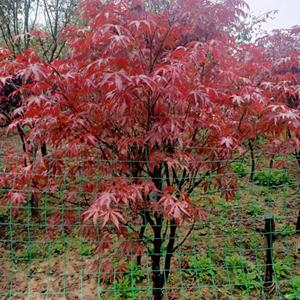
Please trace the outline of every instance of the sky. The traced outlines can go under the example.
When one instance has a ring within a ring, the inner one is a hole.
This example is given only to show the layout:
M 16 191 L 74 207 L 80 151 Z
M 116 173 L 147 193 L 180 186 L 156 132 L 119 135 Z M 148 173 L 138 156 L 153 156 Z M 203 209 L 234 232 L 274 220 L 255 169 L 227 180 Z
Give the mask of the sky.
M 278 10 L 278 14 L 276 15 L 274 20 L 270 20 L 269 23 L 264 26 L 266 30 L 270 30 L 280 28 L 286 28 L 290 27 L 294 25 L 300 25 L 300 0 L 245 0 L 250 6 L 251 11 L 256 15 L 259 15 L 267 11 L 272 10 Z

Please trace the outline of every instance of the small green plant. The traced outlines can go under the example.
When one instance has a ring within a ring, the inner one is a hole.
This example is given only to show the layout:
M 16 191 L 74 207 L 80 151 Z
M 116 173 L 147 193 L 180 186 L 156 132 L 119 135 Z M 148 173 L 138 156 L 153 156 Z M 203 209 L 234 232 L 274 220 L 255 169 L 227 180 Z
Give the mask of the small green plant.
M 128 276 L 130 276 L 131 280 L 135 283 L 141 282 L 145 277 L 145 276 L 140 266 L 138 266 L 135 262 L 131 262 L 130 261 L 129 266 Z
M 194 256 L 189 263 L 190 269 L 189 267 L 188 274 L 192 277 L 196 277 L 198 278 L 200 282 L 206 282 L 210 280 L 214 277 L 216 273 L 216 269 L 214 264 L 211 259 L 211 258 L 204 256 L 198 258 Z
M 265 186 L 261 186 L 260 189 L 259 196 L 263 196 L 265 203 L 271 205 L 275 204 L 274 192 L 273 194 L 272 192 L 269 188 Z M 257 189 L 257 186 L 254 187 Z
M 248 264 L 248 262 L 242 257 L 236 254 L 235 254 L 231 256 L 226 256 L 225 261 L 226 267 L 230 270 L 242 269 L 246 269 Z
M 248 172 L 249 172 L 248 167 L 244 164 L 246 163 L 240 162 L 234 162 L 233 164 L 232 162 L 232 167 L 233 171 L 237 176 L 241 178 L 247 176 Z
M 92 256 L 94 251 L 93 246 L 88 244 L 82 244 L 80 248 L 79 252 L 81 256 Z
M 50 246 L 51 251 L 49 251 L 53 254 L 59 255 L 64 253 L 65 249 L 65 245 L 64 245 L 63 241 L 59 240 L 57 240 Z
M 225 259 L 225 264 L 229 274 L 231 282 L 237 287 L 241 289 L 253 289 L 258 287 L 258 274 L 255 268 L 255 265 L 251 262 L 238 255 L 233 255 L 231 256 L 227 256 Z
M 284 236 L 289 236 L 295 234 L 296 230 L 295 227 L 292 226 L 288 224 L 286 224 L 284 225 L 278 229 L 278 231 L 279 235 Z
M 275 261 L 274 266 L 274 270 L 276 278 L 279 279 L 286 278 L 290 273 L 291 272 L 290 261 L 286 260 L 283 261 L 281 260 L 277 261 Z
M 133 262 L 130 262 L 128 268 L 128 272 L 119 280 L 115 282 L 116 288 L 118 292 L 118 296 L 122 299 L 132 299 L 133 293 L 133 288 L 136 284 L 137 283 L 141 282 L 144 278 L 145 277 L 142 271 L 140 266 Z
M 238 227 L 230 225 L 228 226 L 226 226 L 223 231 L 224 231 L 224 234 L 228 235 L 226 236 L 231 236 L 237 234 L 239 230 Z
M 115 283 L 117 292 L 119 297 L 122 299 L 130 299 L 132 295 L 132 291 L 130 279 L 128 276 L 124 276 L 124 277 Z
M 267 195 L 266 195 L 264 199 L 265 203 L 269 205 L 273 205 L 275 204 L 275 200 L 273 195 L 269 194 Z
M 290 300 L 299 300 L 300 298 L 300 277 L 293 277 L 289 282 L 289 287 L 288 287 L 285 295 L 285 299 Z
M 262 186 L 261 188 L 260 186 L 260 195 L 263 196 L 267 196 L 271 195 L 271 194 L 270 190 L 266 187 Z M 257 189 L 257 187 L 254 188 Z
M 274 187 L 286 184 L 290 184 L 292 181 L 287 171 L 278 169 L 271 169 L 267 170 L 263 170 L 258 172 L 257 173 L 254 177 L 254 181 L 259 185 L 267 187 Z
M 264 208 L 260 205 L 256 203 L 251 203 L 248 208 L 246 212 L 252 216 L 257 217 L 261 216 L 264 212 Z
M 45 252 L 43 248 L 40 244 L 36 243 L 31 243 L 33 244 L 29 244 L 28 247 L 15 254 L 14 259 L 15 262 L 29 262 L 35 259 L 40 259 L 45 257 Z
M 234 278 L 233 282 L 236 287 L 243 289 L 252 289 L 257 288 L 259 284 L 258 279 L 257 272 L 253 271 L 249 272 L 245 272 L 241 270 L 238 270 L 234 272 Z

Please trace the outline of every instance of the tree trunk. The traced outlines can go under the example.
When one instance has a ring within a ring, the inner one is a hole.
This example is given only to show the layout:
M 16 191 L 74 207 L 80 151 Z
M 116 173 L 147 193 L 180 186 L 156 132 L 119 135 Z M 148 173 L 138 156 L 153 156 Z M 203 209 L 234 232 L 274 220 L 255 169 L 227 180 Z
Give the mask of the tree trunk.
M 169 274 L 170 274 L 171 262 L 173 256 L 176 232 L 177 227 L 174 221 L 171 221 L 169 227 L 170 225 L 170 232 L 168 240 L 168 243 L 166 251 L 165 262 L 162 271 L 161 270 L 162 247 L 164 240 L 163 242 L 161 234 L 162 226 L 162 222 L 158 222 L 159 226 L 156 226 L 155 232 L 154 247 L 154 251 L 152 257 L 152 270 L 153 292 L 153 300 L 162 300 L 164 295 L 163 290 L 168 280 Z
M 250 150 L 251 162 L 251 167 L 250 180 L 253 181 L 255 173 L 255 161 L 254 148 L 251 140 L 249 140 L 249 144 L 248 142 Z
M 47 156 L 47 148 L 46 143 L 43 143 L 41 146 L 41 150 L 42 156 Z
M 300 167 L 300 152 L 296 152 L 295 155 L 298 165 L 299 169 Z
M 153 299 L 156 300 L 161 300 L 163 296 L 162 290 L 163 282 L 163 278 L 161 277 L 160 268 L 160 264 L 162 253 L 161 254 L 162 238 L 161 232 L 162 230 L 162 217 L 160 216 L 156 218 L 156 223 L 153 227 L 154 235 L 153 245 L 154 247 L 152 255 L 151 253 L 152 263 L 152 270 L 153 292 Z
M 39 214 L 38 209 L 38 202 L 35 196 L 33 195 L 35 194 L 31 194 L 30 197 L 30 201 L 29 199 L 30 203 L 31 215 L 33 218 L 37 218 Z
M 300 210 L 299 208 L 298 218 L 297 219 L 296 230 L 296 234 L 299 234 L 300 236 Z
M 272 155 L 271 160 L 270 158 L 269 168 L 272 169 L 274 165 L 274 161 L 275 155 L 276 154 Z
M 22 143 L 22 148 L 24 153 L 28 152 L 27 151 L 26 143 L 25 139 L 25 135 L 23 131 L 23 130 L 19 124 L 17 126 L 18 133 Z M 24 166 L 27 167 L 27 161 L 25 157 L 24 160 Z

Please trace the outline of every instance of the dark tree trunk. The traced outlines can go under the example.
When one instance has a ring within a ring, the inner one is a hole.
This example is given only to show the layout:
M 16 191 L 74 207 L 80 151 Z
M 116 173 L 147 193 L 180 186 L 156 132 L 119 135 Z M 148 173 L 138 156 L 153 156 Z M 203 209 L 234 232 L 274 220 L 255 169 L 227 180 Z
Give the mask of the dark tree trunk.
M 249 140 L 249 146 L 250 150 L 251 162 L 251 167 L 250 180 L 253 181 L 255 174 L 255 160 L 254 149 L 253 144 L 251 140 Z
M 145 212 L 145 216 L 147 221 L 151 226 L 154 234 L 153 245 L 153 251 L 150 255 L 152 263 L 152 294 L 154 300 L 162 300 L 164 295 L 163 290 L 167 282 L 170 272 L 171 260 L 173 256 L 176 231 L 177 228 L 174 220 L 171 220 L 169 226 L 169 235 L 167 241 L 168 243 L 166 248 L 167 252 L 165 256 L 164 265 L 161 265 L 163 256 L 163 251 L 162 247 L 166 240 L 165 237 L 165 233 L 162 234 L 164 220 L 162 215 L 155 217 L 153 221 L 148 212 Z M 162 165 L 160 167 L 156 167 L 151 175 L 152 178 L 155 185 L 158 190 L 162 190 Z M 160 199 L 156 199 L 157 202 Z M 176 178 L 178 177 L 174 176 Z
M 156 300 L 161 300 L 163 296 L 162 288 L 163 286 L 163 279 L 161 275 L 160 268 L 160 264 L 162 255 L 161 250 L 162 242 L 162 237 L 161 233 L 162 229 L 162 217 L 157 217 L 156 219 L 156 223 L 153 227 L 154 235 L 153 245 L 154 247 L 152 255 L 151 253 L 152 263 L 152 270 L 153 292 L 153 299 Z
M 297 220 L 296 229 L 296 233 L 300 235 L 300 208 L 299 211 Z
M 174 250 L 176 231 L 177 227 L 175 222 L 171 221 L 169 227 L 170 225 L 170 231 L 168 241 L 167 249 L 165 258 L 165 262 L 162 271 L 161 268 L 162 249 L 161 249 L 163 242 L 161 233 L 162 225 L 157 227 L 155 236 L 154 245 L 154 251 L 152 257 L 152 270 L 153 292 L 153 300 L 162 300 L 164 295 L 163 290 L 167 282 L 170 273 L 171 265 L 171 261 L 173 256 Z M 161 222 L 157 224 L 162 224 Z
M 43 143 L 41 146 L 41 150 L 42 156 L 47 156 L 47 148 L 46 143 Z
M 33 218 L 37 218 L 39 214 L 38 211 L 39 207 L 38 209 L 38 202 L 35 196 L 33 195 L 35 194 L 31 194 L 30 197 L 30 202 L 31 214 Z
M 26 143 L 25 139 L 25 135 L 23 131 L 23 130 L 20 125 L 17 125 L 17 128 L 20 139 L 21 139 L 23 152 L 26 153 L 27 151 Z M 24 159 L 24 164 L 25 168 L 27 165 L 27 161 L 25 157 Z
M 269 168 L 272 169 L 274 164 L 274 161 L 275 155 L 276 154 L 272 155 L 271 160 L 270 158 Z
M 296 152 L 295 155 L 296 161 L 297 159 L 298 166 L 300 169 L 300 152 Z

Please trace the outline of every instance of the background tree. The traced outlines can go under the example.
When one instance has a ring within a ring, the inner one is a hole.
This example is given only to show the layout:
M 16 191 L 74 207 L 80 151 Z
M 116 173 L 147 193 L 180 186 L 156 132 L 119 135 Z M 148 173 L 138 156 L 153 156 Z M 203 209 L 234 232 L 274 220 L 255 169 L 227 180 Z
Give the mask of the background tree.
M 65 43 L 59 39 L 60 30 L 74 20 L 76 7 L 77 7 L 78 0 L 3 0 L 0 5 L 0 34 L 3 45 L 6 45 L 14 53 L 20 53 L 32 46 L 39 48 L 44 60 L 51 61 L 59 56 Z
M 281 111 L 282 118 L 288 118 L 291 120 L 284 129 L 282 134 L 274 133 L 274 143 L 277 143 L 277 150 L 279 146 L 285 150 L 286 154 L 293 152 L 299 166 L 300 166 L 299 144 L 300 100 L 299 101 L 300 75 L 299 61 L 300 55 L 300 42 L 299 35 L 300 29 L 298 25 L 290 29 L 273 31 L 273 33 L 258 40 L 258 45 L 264 50 L 265 56 L 265 61 L 270 64 L 272 73 L 268 81 L 264 82 L 267 92 L 267 96 L 271 98 L 274 105 L 273 110 Z

